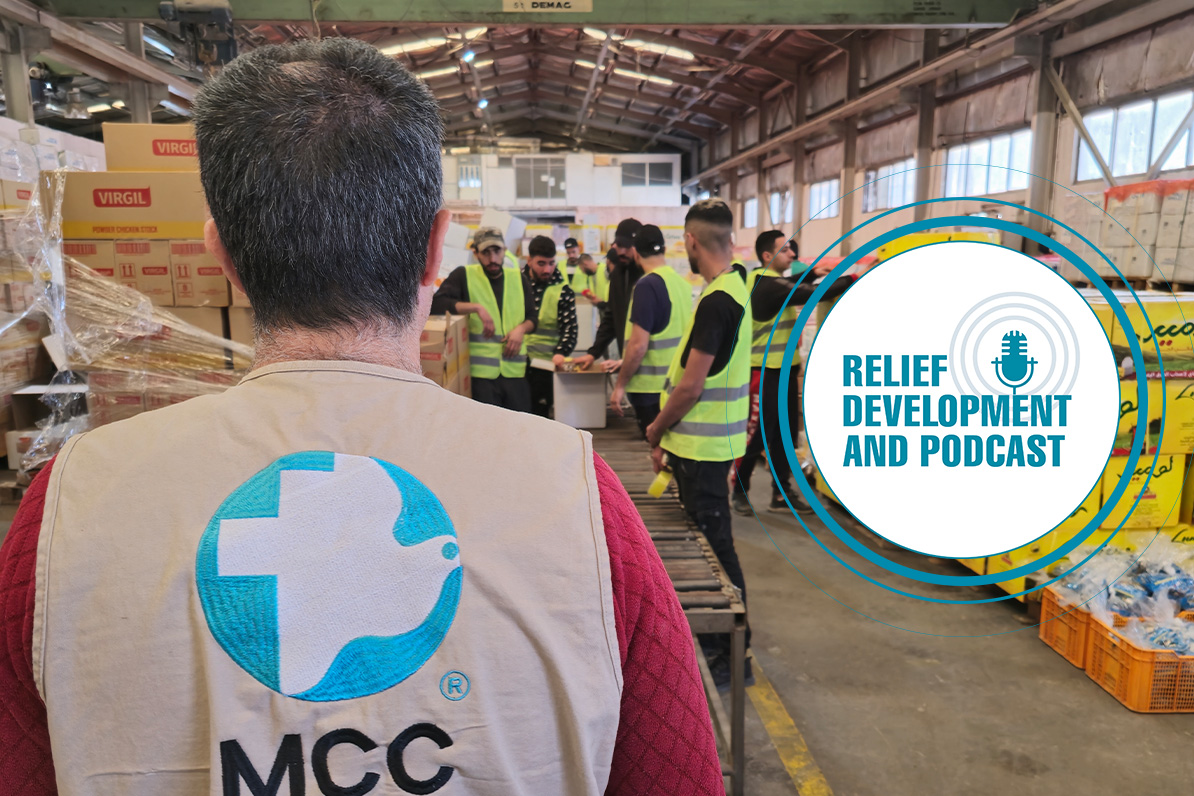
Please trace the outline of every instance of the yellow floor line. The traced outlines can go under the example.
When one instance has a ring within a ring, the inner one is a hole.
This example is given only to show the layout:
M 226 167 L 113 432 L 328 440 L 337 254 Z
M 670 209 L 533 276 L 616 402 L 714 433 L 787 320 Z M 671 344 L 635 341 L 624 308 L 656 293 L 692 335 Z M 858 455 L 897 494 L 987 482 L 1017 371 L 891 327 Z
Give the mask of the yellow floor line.
M 832 796 L 832 791 L 823 774 L 813 758 L 803 737 L 768 679 L 764 674 L 757 658 L 753 658 L 752 665 L 755 683 L 746 690 L 781 760 L 800 796 Z

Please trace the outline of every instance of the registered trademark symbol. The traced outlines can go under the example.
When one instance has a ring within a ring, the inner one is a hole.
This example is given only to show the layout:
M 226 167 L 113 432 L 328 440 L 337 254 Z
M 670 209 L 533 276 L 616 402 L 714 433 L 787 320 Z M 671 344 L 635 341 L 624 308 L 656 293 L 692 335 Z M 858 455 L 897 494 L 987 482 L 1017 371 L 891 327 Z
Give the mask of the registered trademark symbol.
M 471 685 L 468 677 L 461 672 L 457 671 L 450 671 L 441 677 L 440 686 L 441 694 L 447 699 L 451 701 L 459 701 L 465 698 L 471 689 Z

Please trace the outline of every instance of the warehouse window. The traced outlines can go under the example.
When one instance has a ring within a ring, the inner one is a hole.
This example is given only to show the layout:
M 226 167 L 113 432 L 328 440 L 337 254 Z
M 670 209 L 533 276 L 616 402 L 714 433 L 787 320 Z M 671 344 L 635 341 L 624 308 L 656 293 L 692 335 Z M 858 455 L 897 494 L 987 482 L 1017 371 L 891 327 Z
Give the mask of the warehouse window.
M 945 192 L 947 196 L 978 196 L 1027 189 L 1031 157 L 1032 137 L 1031 129 L 1024 129 L 1011 134 L 977 140 L 948 148 L 946 156 Z
M 1133 102 L 1114 108 L 1104 108 L 1084 114 L 1083 120 L 1094 143 L 1116 177 L 1141 175 L 1146 173 L 1180 125 L 1194 101 L 1194 93 L 1188 90 L 1171 93 L 1158 98 Z M 1188 124 L 1173 150 L 1161 167 L 1161 171 L 1183 169 L 1194 165 L 1194 151 Z M 1096 159 L 1084 140 L 1079 137 L 1076 177 L 1078 181 L 1098 179 L 1102 176 Z
M 865 177 L 866 184 L 863 191 L 862 212 L 867 213 L 904 206 L 914 201 L 916 176 L 915 167 L 915 158 L 911 158 L 867 171 Z
M 783 208 L 783 196 L 780 192 L 776 191 L 769 194 L 769 217 L 771 225 L 777 225 L 781 216 Z
M 792 191 L 784 191 L 784 223 L 792 223 L 794 218 L 794 203 Z
M 744 201 L 743 218 L 742 228 L 747 229 L 756 228 L 758 225 L 758 201 L 757 197 L 753 197 Z
M 516 194 L 516 199 L 565 199 L 565 159 L 553 157 L 515 157 L 514 162 Z
M 707 200 L 711 198 L 711 192 L 707 190 L 697 193 L 697 201 L 702 201 Z
M 647 164 L 647 184 L 652 187 L 670 186 L 674 183 L 673 174 L 673 164 L 670 162 L 656 162 Z
M 810 184 L 809 204 L 811 217 L 820 219 L 837 217 L 839 213 L 839 207 L 837 203 L 840 191 L 840 180 L 835 178 L 830 180 Z
M 477 188 L 481 188 L 481 168 L 478 159 L 460 159 L 458 166 L 458 187 L 462 189 Z

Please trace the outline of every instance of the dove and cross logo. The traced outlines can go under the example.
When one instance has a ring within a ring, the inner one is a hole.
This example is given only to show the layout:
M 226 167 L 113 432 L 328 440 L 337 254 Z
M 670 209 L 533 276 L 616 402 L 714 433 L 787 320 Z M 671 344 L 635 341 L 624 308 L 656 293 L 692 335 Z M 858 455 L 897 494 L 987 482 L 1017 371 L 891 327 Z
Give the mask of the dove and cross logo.
M 220 506 L 201 537 L 196 562 L 196 581 L 204 613 L 214 638 L 237 664 L 265 686 L 284 695 L 308 701 L 329 701 L 359 698 L 391 688 L 417 672 L 438 649 L 454 619 L 459 602 L 463 575 L 458 540 L 451 520 L 437 497 L 413 475 L 382 459 L 313 450 L 281 457 L 237 488 Z

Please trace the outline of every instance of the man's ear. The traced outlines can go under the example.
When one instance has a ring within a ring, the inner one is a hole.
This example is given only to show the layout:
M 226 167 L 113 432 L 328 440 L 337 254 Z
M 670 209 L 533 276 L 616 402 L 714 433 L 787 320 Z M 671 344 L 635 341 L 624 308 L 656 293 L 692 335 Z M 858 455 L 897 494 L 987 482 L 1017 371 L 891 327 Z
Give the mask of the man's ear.
M 207 251 L 216 259 L 224 273 L 233 286 L 243 293 L 244 289 L 240 277 L 223 244 L 213 219 L 207 219 L 204 228 L 204 238 Z
M 438 211 L 432 222 L 428 244 L 425 270 L 420 283 L 424 287 L 434 287 L 439 274 L 442 261 L 444 242 L 451 216 L 450 210 L 443 208 Z

